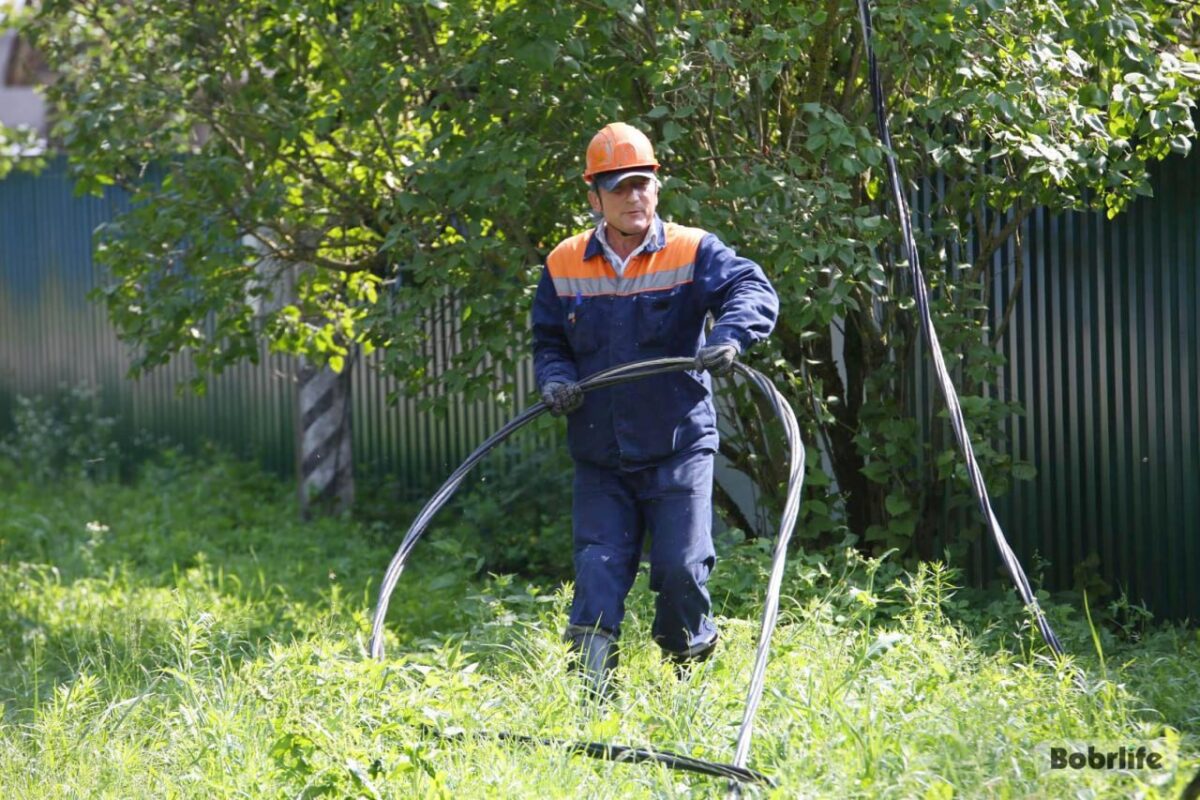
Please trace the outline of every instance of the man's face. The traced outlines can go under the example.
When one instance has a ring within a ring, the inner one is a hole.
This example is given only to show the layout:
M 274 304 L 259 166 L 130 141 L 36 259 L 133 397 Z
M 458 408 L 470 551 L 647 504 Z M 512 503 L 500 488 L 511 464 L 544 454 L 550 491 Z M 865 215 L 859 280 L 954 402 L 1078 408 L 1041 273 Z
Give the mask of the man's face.
M 594 211 L 602 214 L 608 226 L 627 236 L 644 236 L 653 221 L 657 204 L 657 181 L 646 177 L 634 176 L 623 181 L 611 192 L 599 187 L 589 193 L 589 200 Z

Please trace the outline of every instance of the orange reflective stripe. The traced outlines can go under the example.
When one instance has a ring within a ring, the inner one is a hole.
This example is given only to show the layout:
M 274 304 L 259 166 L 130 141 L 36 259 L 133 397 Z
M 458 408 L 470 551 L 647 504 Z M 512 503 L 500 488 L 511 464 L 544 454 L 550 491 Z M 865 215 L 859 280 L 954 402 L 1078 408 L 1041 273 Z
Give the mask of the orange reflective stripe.
M 559 244 L 547 258 L 547 265 L 552 278 L 606 278 L 615 276 L 602 253 L 585 261 L 583 257 L 591 232 L 589 231 L 571 237 Z
M 653 253 L 643 253 L 626 267 L 624 278 L 631 279 L 656 272 L 677 270 L 693 263 L 700 241 L 707 232 L 703 230 L 667 223 L 665 227 L 666 246 Z
M 627 295 L 672 288 L 692 281 L 694 265 L 690 263 L 674 270 L 661 270 L 653 273 L 622 279 L 615 276 L 600 278 L 580 278 L 558 277 L 552 279 L 557 293 L 561 297 L 608 295 Z
M 585 232 L 569 238 L 557 246 L 547 258 L 547 267 L 559 296 L 572 297 L 578 295 L 626 295 L 663 289 L 691 282 L 693 278 L 695 256 L 701 241 L 707 232 L 701 229 L 666 223 L 665 228 L 666 245 L 661 249 L 650 253 L 644 252 L 629 262 L 622 276 L 618 277 L 601 252 L 589 259 L 583 258 L 591 233 Z

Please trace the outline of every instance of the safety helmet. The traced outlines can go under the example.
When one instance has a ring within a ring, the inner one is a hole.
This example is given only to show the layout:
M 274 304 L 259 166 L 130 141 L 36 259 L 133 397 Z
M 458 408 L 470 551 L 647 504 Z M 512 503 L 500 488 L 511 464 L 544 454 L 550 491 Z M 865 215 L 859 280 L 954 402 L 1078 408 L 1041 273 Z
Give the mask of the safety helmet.
M 591 183 L 595 175 L 606 172 L 640 167 L 656 169 L 660 166 L 655 158 L 652 144 L 645 134 L 628 124 L 618 122 L 608 124 L 593 136 L 586 153 L 586 166 L 583 178 L 585 182 Z

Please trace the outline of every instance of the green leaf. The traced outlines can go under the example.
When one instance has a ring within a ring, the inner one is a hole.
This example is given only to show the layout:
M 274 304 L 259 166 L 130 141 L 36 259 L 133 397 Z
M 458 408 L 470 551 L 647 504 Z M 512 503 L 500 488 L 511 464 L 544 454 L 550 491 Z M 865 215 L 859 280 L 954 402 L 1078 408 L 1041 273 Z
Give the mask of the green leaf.
M 883 462 L 879 461 L 874 461 L 864 466 L 861 470 L 862 474 L 872 481 L 878 483 L 885 483 L 890 479 L 891 471 L 889 467 Z
M 706 48 L 712 57 L 716 60 L 728 66 L 734 66 L 733 60 L 730 56 L 728 46 L 724 40 L 709 40 L 706 44 Z
M 912 515 L 892 517 L 888 523 L 888 529 L 890 532 L 903 537 L 911 537 L 915 531 L 916 525 L 916 514 Z
M 887 496 L 885 502 L 885 506 L 889 514 L 895 516 L 899 516 L 907 513 L 912 510 L 912 505 L 908 498 L 901 494 L 893 493 Z
M 1033 480 L 1038 474 L 1036 467 L 1029 463 L 1017 461 L 1013 465 L 1011 471 L 1014 479 L 1019 480 Z

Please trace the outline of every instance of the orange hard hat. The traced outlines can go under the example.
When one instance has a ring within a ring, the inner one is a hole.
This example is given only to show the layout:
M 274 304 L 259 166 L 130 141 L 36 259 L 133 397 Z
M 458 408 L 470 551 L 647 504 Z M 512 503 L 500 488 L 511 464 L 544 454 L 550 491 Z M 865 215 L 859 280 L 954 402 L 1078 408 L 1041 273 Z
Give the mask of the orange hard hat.
M 628 124 L 617 122 L 607 125 L 594 135 L 587 149 L 586 156 L 586 167 L 583 176 L 584 181 L 590 183 L 595 175 L 606 172 L 640 167 L 657 169 L 660 165 L 655 158 L 652 144 L 645 134 Z

